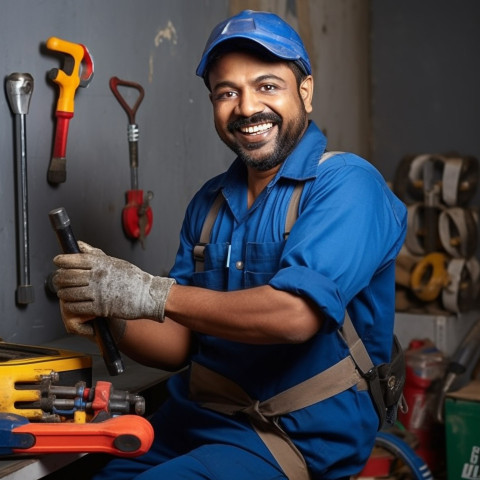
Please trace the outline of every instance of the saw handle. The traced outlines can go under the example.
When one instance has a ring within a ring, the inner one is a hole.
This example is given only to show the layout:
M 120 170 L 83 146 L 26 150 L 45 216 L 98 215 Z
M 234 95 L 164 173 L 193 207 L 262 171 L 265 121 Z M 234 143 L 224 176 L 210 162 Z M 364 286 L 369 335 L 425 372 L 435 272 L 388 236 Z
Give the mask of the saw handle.
M 94 318 L 92 322 L 95 332 L 97 341 L 103 357 L 105 364 L 110 375 L 115 376 L 124 372 L 125 370 L 120 353 L 111 333 L 107 322 L 105 318 Z M 70 220 L 64 208 L 62 207 L 50 211 L 49 215 L 52 225 L 56 233 L 58 241 L 64 253 L 81 253 L 70 224 Z

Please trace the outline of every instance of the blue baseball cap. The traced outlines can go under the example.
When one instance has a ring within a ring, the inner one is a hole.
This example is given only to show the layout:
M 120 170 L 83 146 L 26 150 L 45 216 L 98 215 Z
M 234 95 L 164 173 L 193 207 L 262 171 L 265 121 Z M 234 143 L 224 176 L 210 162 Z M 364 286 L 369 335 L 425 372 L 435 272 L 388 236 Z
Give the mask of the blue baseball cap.
M 208 39 L 200 62 L 195 73 L 205 79 L 213 52 L 224 42 L 234 39 L 246 40 L 262 47 L 279 59 L 289 61 L 294 61 L 306 75 L 311 75 L 311 66 L 309 58 L 301 38 L 291 26 L 278 16 L 269 12 L 261 12 L 250 10 L 245 10 L 223 21 L 216 26 Z

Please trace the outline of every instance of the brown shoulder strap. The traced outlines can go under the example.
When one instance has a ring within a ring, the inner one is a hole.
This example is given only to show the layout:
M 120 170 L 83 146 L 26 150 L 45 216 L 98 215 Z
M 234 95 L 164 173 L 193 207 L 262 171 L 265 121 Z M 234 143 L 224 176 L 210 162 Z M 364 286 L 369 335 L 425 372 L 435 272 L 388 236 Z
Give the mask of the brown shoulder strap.
M 223 193 L 220 191 L 213 203 L 205 219 L 202 229 L 199 242 L 195 246 L 193 252 L 195 263 L 195 271 L 200 272 L 204 270 L 204 254 L 205 246 L 209 241 L 212 229 L 220 209 L 224 201 Z
M 362 375 L 367 374 L 374 366 L 362 340 L 360 339 L 350 318 L 346 310 L 345 312 L 344 324 L 340 331 L 341 336 L 343 337 L 350 350 L 350 354 Z
M 220 191 L 212 205 L 212 206 L 205 219 L 202 229 L 199 242 L 195 245 L 193 254 L 195 261 L 195 272 L 201 272 L 204 268 L 204 255 L 205 245 L 209 242 L 212 229 L 221 206 L 224 201 L 224 197 L 221 191 Z M 287 212 L 283 237 L 287 239 L 292 228 L 298 217 L 299 211 L 299 204 L 304 185 L 304 181 L 298 181 L 292 193 Z M 319 161 L 319 164 L 332 157 L 343 152 L 331 151 L 323 153 Z
M 304 181 L 297 183 L 294 189 L 292 194 L 287 212 L 285 223 L 284 238 L 287 239 L 294 224 L 298 217 L 299 209 L 298 211 L 301 194 L 304 186 Z
M 200 236 L 199 242 L 195 246 L 193 252 L 195 263 L 195 272 L 202 272 L 204 269 L 204 252 L 206 244 L 209 242 L 212 229 L 220 209 L 224 201 L 224 197 L 221 191 L 219 192 L 208 213 L 205 219 Z M 285 222 L 284 238 L 287 238 L 293 225 L 298 217 L 298 209 L 300 198 L 304 184 L 303 182 L 298 182 L 293 191 L 290 201 Z

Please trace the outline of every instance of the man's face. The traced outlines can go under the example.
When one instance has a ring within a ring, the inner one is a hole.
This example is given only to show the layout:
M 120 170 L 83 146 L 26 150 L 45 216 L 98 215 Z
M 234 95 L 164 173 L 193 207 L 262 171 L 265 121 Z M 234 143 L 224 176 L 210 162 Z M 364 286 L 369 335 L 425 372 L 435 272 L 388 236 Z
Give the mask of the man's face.
M 311 101 L 313 90 L 313 81 L 311 75 L 305 78 L 299 88 L 294 74 L 286 62 L 265 62 L 256 56 L 243 52 L 233 52 L 225 55 L 216 61 L 209 72 L 215 127 L 220 137 L 248 166 L 260 171 L 267 171 L 283 162 L 296 144 L 308 125 L 307 114 L 312 110 Z

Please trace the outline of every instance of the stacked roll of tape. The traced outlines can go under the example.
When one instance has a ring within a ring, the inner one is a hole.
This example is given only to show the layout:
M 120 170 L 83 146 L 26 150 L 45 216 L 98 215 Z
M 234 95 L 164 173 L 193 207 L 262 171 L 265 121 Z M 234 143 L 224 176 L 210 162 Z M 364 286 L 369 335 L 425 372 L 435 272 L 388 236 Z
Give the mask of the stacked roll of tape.
M 397 261 L 396 281 L 397 285 L 397 311 L 420 310 L 428 311 L 446 310 L 455 314 L 475 308 L 479 299 L 480 265 L 477 256 L 478 232 L 478 211 L 469 204 L 476 193 L 479 169 L 476 157 L 454 154 L 422 154 L 403 158 L 397 170 L 393 186 L 395 193 L 407 204 L 408 212 L 407 232 L 404 246 Z

